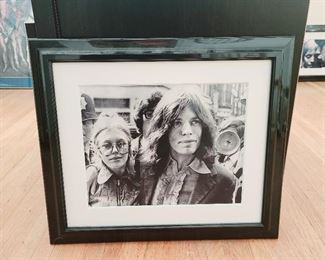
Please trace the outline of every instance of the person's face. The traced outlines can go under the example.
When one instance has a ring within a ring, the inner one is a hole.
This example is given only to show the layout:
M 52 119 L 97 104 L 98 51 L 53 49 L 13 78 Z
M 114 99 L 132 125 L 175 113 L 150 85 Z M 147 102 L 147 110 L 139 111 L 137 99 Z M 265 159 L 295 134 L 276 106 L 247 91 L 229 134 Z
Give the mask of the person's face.
M 313 67 L 313 65 L 315 62 L 315 51 L 314 49 L 310 49 L 305 53 L 304 58 L 304 66 L 305 68 L 309 68 Z
M 153 113 L 153 110 L 148 110 L 143 113 L 143 124 L 142 128 L 143 136 L 146 137 L 147 135 L 150 123 Z
M 83 126 L 83 136 L 84 144 L 85 144 L 90 141 L 92 129 L 94 124 L 93 120 L 87 120 L 82 122 Z
M 128 159 L 129 147 L 129 143 L 127 135 L 122 131 L 118 129 L 106 129 L 99 133 L 96 138 L 96 145 L 99 150 L 100 156 L 103 162 L 108 168 L 114 172 L 119 172 L 123 170 L 123 172 Z
M 308 68 L 312 68 L 316 66 L 316 58 L 319 54 L 320 50 L 319 51 L 319 47 L 314 40 L 311 40 L 306 43 L 305 43 L 304 47 L 307 49 L 303 57 L 303 67 Z
M 190 155 L 195 153 L 200 145 L 202 132 L 202 124 L 200 120 L 195 113 L 190 107 L 186 107 L 180 114 L 174 122 L 171 127 L 169 134 L 169 143 L 171 148 L 174 153 L 181 155 Z
M 325 64 L 325 45 L 324 45 L 321 50 L 319 55 L 318 58 L 321 62 Z

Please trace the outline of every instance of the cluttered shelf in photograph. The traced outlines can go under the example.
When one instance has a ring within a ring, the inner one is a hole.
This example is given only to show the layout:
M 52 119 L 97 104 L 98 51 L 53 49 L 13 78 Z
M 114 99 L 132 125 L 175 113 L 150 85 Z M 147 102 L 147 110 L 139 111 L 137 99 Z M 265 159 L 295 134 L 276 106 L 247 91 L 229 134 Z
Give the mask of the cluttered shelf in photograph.
M 42 158 L 51 243 L 176 239 L 199 239 L 237 237 L 277 237 L 281 185 L 277 184 L 282 178 L 286 138 L 286 127 L 290 111 L 285 99 L 290 87 L 293 38 L 287 37 L 247 38 L 223 38 L 88 40 L 30 40 L 32 62 L 40 66 L 39 70 L 34 69 L 35 96 L 41 143 Z

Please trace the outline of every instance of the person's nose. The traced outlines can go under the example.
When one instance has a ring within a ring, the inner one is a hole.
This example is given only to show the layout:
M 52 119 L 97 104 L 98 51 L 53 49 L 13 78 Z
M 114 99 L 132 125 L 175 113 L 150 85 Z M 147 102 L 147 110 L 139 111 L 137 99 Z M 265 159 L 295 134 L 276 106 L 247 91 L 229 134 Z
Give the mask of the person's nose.
M 118 149 L 117 149 L 116 145 L 113 145 L 112 149 L 112 153 L 118 153 Z
M 315 58 L 313 54 L 311 58 L 310 59 L 311 64 L 312 63 L 315 62 Z
M 192 129 L 189 123 L 190 122 L 185 122 L 183 126 L 182 125 L 181 134 L 184 135 L 191 135 L 192 133 Z

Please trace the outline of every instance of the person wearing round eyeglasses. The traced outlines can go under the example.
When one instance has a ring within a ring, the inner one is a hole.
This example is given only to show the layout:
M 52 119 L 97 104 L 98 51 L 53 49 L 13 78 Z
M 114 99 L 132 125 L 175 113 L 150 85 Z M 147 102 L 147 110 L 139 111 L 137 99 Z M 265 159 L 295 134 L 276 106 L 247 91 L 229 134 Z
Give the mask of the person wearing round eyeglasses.
M 88 183 L 89 205 L 102 207 L 109 206 L 122 206 L 137 205 L 139 197 L 139 186 L 135 180 L 130 146 L 131 140 L 131 136 L 129 128 L 125 120 L 116 114 L 111 114 L 101 113 L 94 126 L 92 139 L 95 149 L 97 159 L 95 164 L 90 165 L 87 169 Z
M 182 86 L 182 88 L 175 88 L 164 94 L 154 111 L 148 131 L 148 135 L 145 139 L 140 150 L 141 172 L 141 191 L 144 195 L 140 204 L 149 205 L 205 204 L 218 203 L 232 203 L 233 194 L 235 187 L 235 178 L 231 173 L 214 161 L 214 136 L 216 132 L 216 125 L 211 112 L 207 98 L 202 95 L 197 86 Z

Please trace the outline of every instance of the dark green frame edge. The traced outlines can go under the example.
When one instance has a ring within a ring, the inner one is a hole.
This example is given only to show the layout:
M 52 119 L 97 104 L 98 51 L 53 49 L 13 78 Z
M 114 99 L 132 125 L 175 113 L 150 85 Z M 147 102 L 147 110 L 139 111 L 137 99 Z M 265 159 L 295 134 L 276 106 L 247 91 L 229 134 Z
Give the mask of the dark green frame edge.
M 87 49 L 84 44 L 92 40 L 74 40 L 73 47 L 68 47 L 71 40 L 48 39 L 29 39 L 34 85 L 34 91 L 40 142 L 50 239 L 51 244 L 91 242 L 126 241 L 168 240 L 209 239 L 236 238 L 274 238 L 278 237 L 281 194 L 284 165 L 293 101 L 291 98 L 293 89 L 291 79 L 294 44 L 294 37 L 267 37 L 268 42 L 275 44 L 267 46 L 259 46 L 257 41 L 263 37 L 247 37 L 253 45 L 249 48 L 241 49 L 241 43 L 229 44 L 227 49 L 218 50 L 218 45 L 213 49 L 197 49 L 192 39 L 187 39 L 192 45 L 188 49 L 171 51 L 156 48 L 156 52 L 150 53 L 149 48 L 135 49 L 130 48 L 109 50 Z M 182 225 L 160 226 L 99 228 L 67 228 L 65 209 L 63 183 L 54 86 L 51 69 L 51 63 L 55 61 L 111 61 L 124 59 L 145 60 L 189 60 L 242 59 L 271 59 L 273 64 L 271 85 L 270 106 L 268 124 L 267 146 L 263 203 L 262 223 L 250 224 L 214 225 Z M 103 41 L 112 42 L 111 38 Z M 167 39 L 157 39 L 163 41 Z M 79 43 L 80 48 L 76 47 Z

